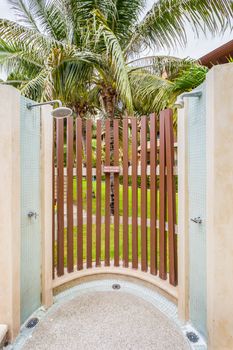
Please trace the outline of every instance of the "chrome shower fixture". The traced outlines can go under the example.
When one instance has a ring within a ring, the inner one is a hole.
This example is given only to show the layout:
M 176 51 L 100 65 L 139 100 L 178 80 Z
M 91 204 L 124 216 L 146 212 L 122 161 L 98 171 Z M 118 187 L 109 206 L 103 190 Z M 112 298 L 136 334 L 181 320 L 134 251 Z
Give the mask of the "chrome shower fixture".
M 178 97 L 174 105 L 174 107 L 180 109 L 184 107 L 184 98 L 187 97 L 199 97 L 199 99 L 202 95 L 202 91 L 194 91 L 190 92 L 184 93 L 179 96 Z
M 70 108 L 63 106 L 62 107 L 62 102 L 59 100 L 51 100 L 53 101 L 49 101 L 41 103 L 33 104 L 29 103 L 27 104 L 27 108 L 30 110 L 35 107 L 37 107 L 45 105 L 53 105 L 57 103 L 60 106 L 51 111 L 51 115 L 55 118 L 59 119 L 67 117 L 71 115 L 72 115 L 72 111 Z

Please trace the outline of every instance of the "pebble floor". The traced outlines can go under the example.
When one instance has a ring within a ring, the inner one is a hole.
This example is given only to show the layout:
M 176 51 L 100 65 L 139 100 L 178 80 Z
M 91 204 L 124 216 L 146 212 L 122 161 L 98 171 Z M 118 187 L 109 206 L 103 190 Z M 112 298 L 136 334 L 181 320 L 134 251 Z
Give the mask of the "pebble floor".
M 146 300 L 123 290 L 95 291 L 89 289 L 84 293 L 77 294 L 61 303 L 54 308 L 43 317 L 35 328 L 33 332 L 27 339 L 21 349 L 26 350 L 61 350 L 65 349 L 76 350 L 109 350 L 114 349 L 154 350 L 187 350 L 191 348 L 176 323 L 170 319 L 157 308 Z

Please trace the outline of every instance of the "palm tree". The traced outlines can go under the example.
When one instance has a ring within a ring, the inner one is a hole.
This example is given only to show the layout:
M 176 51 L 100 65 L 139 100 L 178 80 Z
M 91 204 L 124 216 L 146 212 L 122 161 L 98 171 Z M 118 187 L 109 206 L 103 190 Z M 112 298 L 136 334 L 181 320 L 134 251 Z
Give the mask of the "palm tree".
M 197 71 L 203 73 L 194 62 L 166 57 L 154 57 L 140 58 L 145 49 L 152 48 L 160 49 L 186 44 L 186 35 L 185 28 L 188 23 L 197 34 L 209 30 L 214 34 L 231 25 L 232 13 L 232 0 L 156 0 L 151 8 L 141 20 L 141 17 L 146 4 L 144 0 L 8 0 L 19 18 L 17 23 L 7 20 L 0 20 L 0 62 L 3 68 L 8 71 L 9 76 L 25 95 L 35 100 L 61 99 L 65 103 L 70 105 L 80 116 L 94 108 L 99 108 L 103 115 L 113 119 L 117 111 L 120 116 L 126 113 L 130 114 L 135 112 L 139 114 L 157 111 L 169 105 L 176 95 L 182 91 L 181 72 L 187 76 L 191 66 Z M 85 102 L 79 97 L 86 90 Z M 193 86 L 193 78 L 190 86 L 187 78 L 185 88 Z
M 168 102 L 167 98 L 175 93 L 172 82 L 182 71 L 187 72 L 194 63 L 174 58 L 161 57 L 138 58 L 145 49 L 153 47 L 160 49 L 186 44 L 185 26 L 189 23 L 197 34 L 201 31 L 209 30 L 214 34 L 219 31 L 224 31 L 226 27 L 231 25 L 232 11 L 232 0 L 157 0 L 144 17 L 140 19 L 145 6 L 145 0 L 19 0 L 8 0 L 18 17 L 18 23 L 5 20 L 0 20 L 0 62 L 3 68 L 14 75 L 14 80 L 21 81 L 18 85 L 25 95 L 38 100 L 44 100 L 58 97 L 82 114 L 82 104 L 91 108 L 98 107 L 109 117 L 113 117 L 121 100 L 123 110 L 132 113 L 135 109 L 138 104 L 143 113 L 143 105 L 149 105 L 155 109 L 159 109 Z M 92 92 L 86 95 L 86 104 L 79 102 L 79 90 Z M 169 73 L 166 79 L 162 79 L 162 74 L 169 65 Z

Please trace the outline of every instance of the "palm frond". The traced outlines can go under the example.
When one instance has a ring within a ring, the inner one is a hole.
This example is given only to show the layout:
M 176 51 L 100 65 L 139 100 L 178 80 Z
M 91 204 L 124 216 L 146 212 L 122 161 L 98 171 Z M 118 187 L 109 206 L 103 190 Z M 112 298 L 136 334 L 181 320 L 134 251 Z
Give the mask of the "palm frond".
M 26 75 L 20 71 L 18 71 L 16 70 L 7 76 L 7 80 L 3 81 L 2 84 L 10 85 L 15 87 L 16 88 L 20 89 L 20 87 L 24 84 L 26 84 L 30 79 L 31 81 L 32 77 L 31 75 L 30 78 Z M 27 72 L 26 73 L 27 75 Z
M 174 79 L 173 91 L 176 95 L 185 91 L 189 91 L 195 88 L 201 84 L 203 83 L 206 78 L 206 75 L 209 69 L 205 67 L 200 65 L 193 65 L 193 66 L 186 70 L 181 71 L 178 76 Z
M 13 62 L 17 62 L 20 64 L 21 61 L 27 62 L 27 63 L 32 65 L 34 67 L 42 68 L 44 64 L 45 57 L 40 55 L 42 53 L 35 52 L 33 47 L 26 47 L 23 42 L 14 42 L 6 41 L 0 38 L 0 61 L 1 67 L 5 69 L 7 65 L 8 69 L 14 69 L 14 67 L 10 68 Z
M 124 47 L 127 42 L 132 35 L 134 29 L 134 25 L 138 20 L 139 16 L 142 14 L 146 1 L 144 0 L 133 0 L 129 1 L 121 0 L 117 0 L 115 6 L 116 8 L 114 14 L 110 13 L 107 18 L 107 25 L 117 37 L 121 45 Z
M 60 41 L 66 38 L 67 33 L 66 32 L 66 24 L 64 14 L 60 5 L 59 7 L 59 1 L 55 0 L 31 0 L 34 4 L 34 15 L 37 21 L 42 29 L 42 32 L 51 37 L 55 39 Z
M 52 99 L 53 99 L 53 85 L 51 75 L 52 77 L 52 70 L 47 68 L 45 68 L 33 79 L 28 82 L 22 86 L 21 91 L 22 94 L 34 100 L 41 101 Z
M 129 74 L 131 85 L 134 92 L 133 97 L 134 106 L 139 113 L 143 114 L 148 114 L 154 111 L 158 112 L 163 109 L 168 107 L 172 108 L 177 96 L 186 91 L 190 91 L 200 85 L 205 80 L 208 69 L 197 64 L 192 64 L 192 66 L 184 68 L 174 77 L 170 80 L 149 73 L 143 69 L 131 70 Z
M 151 74 L 144 70 L 133 70 L 129 72 L 129 77 L 133 92 L 133 98 L 134 106 L 141 114 L 154 112 L 158 112 L 166 107 L 169 100 L 169 95 L 173 88 L 173 84 L 171 81 L 162 78 L 153 74 Z
M 102 1 L 104 0 L 67 0 L 67 3 L 71 4 L 73 9 L 76 13 L 79 18 L 79 19 L 86 20 L 92 17 L 92 13 L 93 11 L 97 11 L 101 13 L 107 20 L 108 16 L 114 16 L 116 12 L 116 1 L 114 0 Z
M 199 66 L 194 60 L 163 56 L 150 56 L 127 62 L 127 57 L 132 57 L 135 50 L 137 54 L 146 47 L 152 46 L 159 48 L 185 44 L 187 23 L 189 22 L 196 33 L 209 29 L 214 33 L 225 30 L 226 26 L 231 26 L 232 10 L 233 12 L 232 0 L 157 0 L 142 21 L 139 22 L 139 16 L 146 3 L 144 0 L 9 0 L 21 23 L 0 20 L 0 66 L 8 72 L 8 81 L 13 80 L 26 96 L 39 101 L 54 98 L 58 98 L 71 105 L 85 109 L 87 104 L 94 113 L 96 108 L 100 107 L 101 100 L 107 102 L 107 97 L 114 106 L 112 110 L 122 115 L 125 109 L 129 113 L 143 114 L 158 111 L 172 104 L 177 95 L 196 87 L 205 79 L 206 69 Z M 102 105 L 102 116 L 107 111 L 108 104 Z
M 62 9 L 60 5 L 61 1 L 55 0 L 8 0 L 12 7 L 15 12 L 19 22 L 28 27 L 36 30 L 42 33 L 50 36 L 57 40 L 61 40 L 65 38 L 66 34 L 66 27 L 64 15 Z
M 177 57 L 160 55 L 161 56 L 150 56 L 134 59 L 126 64 L 131 68 L 136 70 L 139 69 L 139 70 L 143 69 L 154 75 L 166 77 L 170 80 L 182 70 L 187 69 L 193 65 L 197 62 L 194 60 L 189 58 L 183 59 Z
M 98 22 L 98 30 L 101 34 L 103 36 L 106 48 L 106 54 L 114 75 L 118 92 L 122 99 L 126 104 L 129 111 L 131 112 L 133 107 L 131 89 L 126 64 L 122 50 L 119 42 L 117 38 L 107 25 L 104 18 L 95 10 L 95 15 Z
M 125 51 L 139 51 L 139 48 L 152 45 L 157 47 L 158 49 L 170 47 L 174 47 L 178 44 L 182 45 L 186 44 L 187 39 L 186 34 L 186 28 L 188 24 L 191 25 L 196 34 L 198 35 L 200 31 L 205 32 L 207 28 L 213 35 L 220 31 L 224 32 L 228 26 L 232 29 L 232 23 L 233 11 L 232 0 L 158 0 L 140 23 L 136 25 L 134 33 Z
M 37 32 L 37 31 L 30 29 L 9 20 L 0 19 L 0 38 L 5 41 L 9 43 L 17 44 L 21 43 L 25 49 L 35 50 L 38 54 L 43 54 L 44 56 L 48 55 L 51 48 L 57 45 L 62 45 L 59 41 L 54 40 L 54 39 Z
M 29 27 L 31 29 L 35 30 L 39 32 L 40 31 L 32 10 L 32 1 L 18 0 L 8 0 L 8 2 L 11 6 L 12 9 L 16 15 L 18 22 Z

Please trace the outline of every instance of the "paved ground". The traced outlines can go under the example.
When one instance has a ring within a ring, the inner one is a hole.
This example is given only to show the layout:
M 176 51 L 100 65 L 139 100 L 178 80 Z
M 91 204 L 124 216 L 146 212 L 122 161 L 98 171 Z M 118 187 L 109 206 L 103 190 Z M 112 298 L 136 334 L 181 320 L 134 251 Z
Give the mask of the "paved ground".
M 37 326 L 32 335 L 23 347 L 23 350 L 64 350 L 68 349 L 73 350 L 121 350 L 127 349 L 138 350 L 188 350 L 190 348 L 180 331 L 173 322 L 165 317 L 161 312 L 148 302 L 134 295 L 122 291 L 96 292 L 97 291 L 83 294 L 63 303 L 56 309 L 46 315 Z

